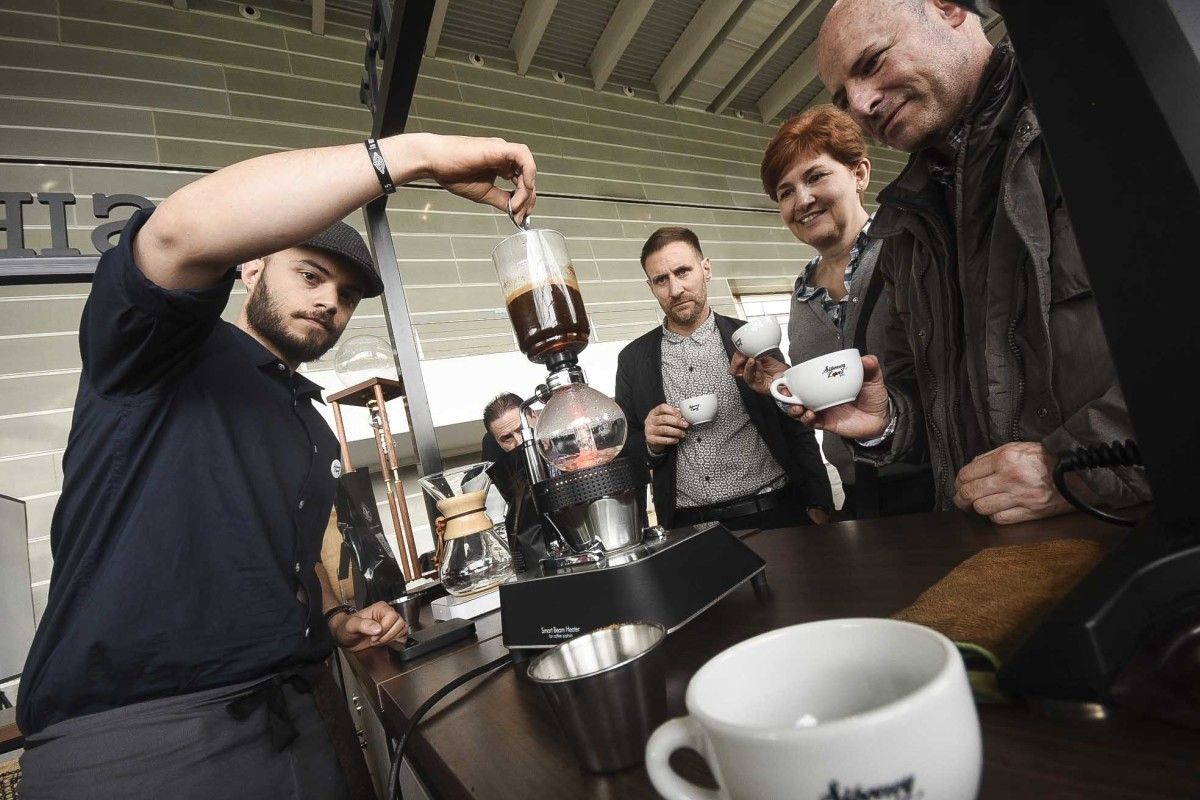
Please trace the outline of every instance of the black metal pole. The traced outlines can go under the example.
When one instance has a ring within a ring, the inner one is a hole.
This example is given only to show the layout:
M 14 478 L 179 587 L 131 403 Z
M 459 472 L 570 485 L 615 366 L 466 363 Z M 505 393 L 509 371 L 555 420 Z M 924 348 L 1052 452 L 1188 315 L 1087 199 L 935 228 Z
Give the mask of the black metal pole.
M 389 10 L 386 0 L 376 0 L 365 61 L 362 88 L 363 100 L 373 113 L 373 135 L 378 138 L 403 132 L 418 78 L 423 50 L 434 8 L 434 0 L 396 0 Z M 404 383 L 412 437 L 420 475 L 442 470 L 442 462 L 410 312 L 386 214 L 387 195 L 366 204 L 364 212 L 372 252 L 384 283 L 385 320 L 395 348 L 397 367 Z M 425 495 L 425 507 L 431 526 L 438 513 L 431 499 Z M 378 66 L 378 59 L 383 59 L 382 70 Z

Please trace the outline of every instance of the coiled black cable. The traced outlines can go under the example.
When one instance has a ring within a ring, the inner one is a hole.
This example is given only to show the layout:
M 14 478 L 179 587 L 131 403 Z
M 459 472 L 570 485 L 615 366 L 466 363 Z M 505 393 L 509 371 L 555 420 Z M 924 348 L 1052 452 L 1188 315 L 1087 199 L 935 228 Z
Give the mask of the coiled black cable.
M 404 800 L 399 781 L 399 772 L 408 740 L 425 715 L 439 702 L 454 690 L 473 679 L 511 663 L 512 659 L 510 654 L 506 653 L 457 677 L 435 692 L 415 711 L 399 740 L 390 768 L 388 782 L 389 800 Z
M 1076 448 L 1060 458 L 1054 473 L 1054 482 L 1059 492 L 1076 508 L 1104 521 L 1123 526 L 1135 526 L 1139 520 L 1115 515 L 1094 507 L 1075 496 L 1066 483 L 1065 473 L 1087 469 L 1142 465 L 1140 450 L 1136 442 L 1130 438 L 1123 443 L 1115 441 L 1107 445 Z

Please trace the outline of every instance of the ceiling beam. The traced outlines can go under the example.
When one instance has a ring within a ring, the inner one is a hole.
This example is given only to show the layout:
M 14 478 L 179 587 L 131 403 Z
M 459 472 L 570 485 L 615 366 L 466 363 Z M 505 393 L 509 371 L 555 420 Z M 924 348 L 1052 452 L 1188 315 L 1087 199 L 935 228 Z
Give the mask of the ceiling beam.
M 712 113 L 721 114 L 753 78 L 779 49 L 812 15 L 822 4 L 822 0 L 799 0 L 794 8 L 780 23 L 762 45 L 718 95 L 708 109 Z
M 182 10 L 188 10 L 187 0 L 172 0 L 172 4 L 175 9 Z
M 436 0 L 425 45 L 424 55 L 427 57 L 433 57 L 436 53 L 440 38 L 440 34 L 443 26 L 448 7 L 449 0 Z
M 661 102 L 667 102 L 675 89 L 705 52 L 740 5 L 726 0 L 705 0 L 654 74 L 652 81 Z
M 783 109 L 818 77 L 815 42 L 806 49 L 799 56 L 758 100 L 757 106 L 764 123 L 770 124 Z
M 325 31 L 326 0 L 312 0 L 311 32 L 315 34 L 323 35 Z
M 516 57 L 518 74 L 525 75 L 528 70 L 556 6 L 558 0 L 526 0 L 516 27 L 510 41 L 510 48 Z
M 678 102 L 681 97 L 719 49 L 731 38 L 732 32 L 758 0 L 741 0 L 734 12 L 726 21 L 717 34 L 712 39 L 701 55 L 691 67 L 670 94 L 667 102 L 673 104 Z
M 592 76 L 595 90 L 600 90 L 608 80 L 627 47 L 653 4 L 654 0 L 620 0 L 595 46 L 588 60 L 587 65 Z

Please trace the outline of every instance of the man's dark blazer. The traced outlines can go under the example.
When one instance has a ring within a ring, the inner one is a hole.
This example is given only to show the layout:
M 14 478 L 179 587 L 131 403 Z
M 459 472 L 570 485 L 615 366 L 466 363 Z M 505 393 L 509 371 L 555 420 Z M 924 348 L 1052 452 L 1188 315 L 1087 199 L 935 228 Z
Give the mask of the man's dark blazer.
M 772 455 L 785 471 L 799 498 L 810 507 L 816 506 L 833 511 L 832 490 L 816 439 L 810 429 L 780 411 L 772 398 L 757 393 L 739 379 L 735 379 L 746 411 Z M 644 437 L 644 424 L 649 411 L 666 401 L 663 387 L 661 345 L 664 330 L 658 326 L 627 345 L 618 356 L 615 398 L 627 417 L 629 432 L 622 454 L 649 469 L 651 465 Z M 652 489 L 658 522 L 666 528 L 672 525 L 675 511 L 677 454 L 672 446 L 654 466 Z M 728 359 L 734 351 L 731 335 L 746 321 L 714 313 L 715 319 Z

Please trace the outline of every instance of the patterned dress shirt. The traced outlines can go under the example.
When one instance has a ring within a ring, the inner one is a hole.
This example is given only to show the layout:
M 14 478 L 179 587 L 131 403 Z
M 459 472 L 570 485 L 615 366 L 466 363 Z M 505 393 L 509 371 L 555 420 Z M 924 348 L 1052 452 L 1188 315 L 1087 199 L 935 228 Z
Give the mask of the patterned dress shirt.
M 711 393 L 717 394 L 718 412 L 711 422 L 689 427 L 686 436 L 677 446 L 676 507 L 687 508 L 721 503 L 783 487 L 787 482 L 786 473 L 774 458 L 746 412 L 734 378 L 728 374 L 728 358 L 714 316 L 710 311 L 709 318 L 688 336 L 681 336 L 665 327 L 661 345 L 663 385 L 666 402 L 678 407 L 684 399 Z

